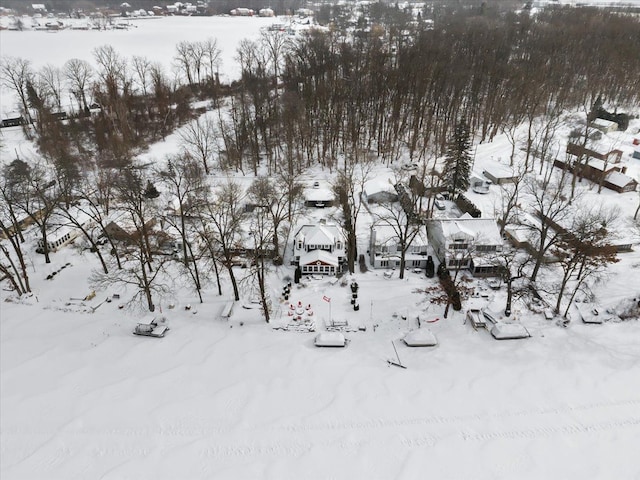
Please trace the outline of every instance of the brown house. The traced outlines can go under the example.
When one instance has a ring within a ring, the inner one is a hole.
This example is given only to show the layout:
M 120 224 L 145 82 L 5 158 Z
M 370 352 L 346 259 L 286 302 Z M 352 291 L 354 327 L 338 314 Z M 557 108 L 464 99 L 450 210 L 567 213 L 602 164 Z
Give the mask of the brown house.
M 141 232 L 132 223 L 126 222 L 128 223 L 122 222 L 112 221 L 105 226 L 106 233 L 114 240 L 132 244 L 136 242 Z M 150 219 L 145 225 L 149 233 L 156 223 L 156 219 Z
M 621 168 L 617 166 L 611 165 L 601 160 L 593 159 L 589 160 L 586 164 L 581 164 L 578 173 L 575 165 L 573 165 L 563 160 L 557 159 L 554 162 L 554 166 L 568 171 L 572 173 L 576 172 L 580 177 L 585 178 L 593 182 L 598 184 L 602 183 L 603 186 L 619 193 L 632 192 L 636 190 L 638 183 L 635 179 L 626 175 L 626 167 Z
M 607 161 L 607 163 L 620 163 L 623 153 L 623 152 L 619 150 L 613 150 L 607 153 L 603 153 L 593 150 L 587 148 L 580 145 L 569 142 L 567 146 L 566 152 L 571 155 L 578 157 L 585 157 L 592 158 L 604 161 Z

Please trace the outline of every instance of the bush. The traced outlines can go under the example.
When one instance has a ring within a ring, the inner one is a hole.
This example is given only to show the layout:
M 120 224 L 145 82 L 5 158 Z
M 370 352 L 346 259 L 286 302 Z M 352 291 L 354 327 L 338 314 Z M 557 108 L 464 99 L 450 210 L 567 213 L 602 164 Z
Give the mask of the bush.
M 459 195 L 456 199 L 455 203 L 460 209 L 463 213 L 468 213 L 474 218 L 481 218 L 481 212 L 479 208 L 463 195 Z
M 427 259 L 426 266 L 426 276 L 429 278 L 433 278 L 435 274 L 435 266 L 433 261 L 432 256 L 429 255 Z
M 365 258 L 363 254 L 360 254 L 359 257 L 359 264 L 360 272 L 363 273 L 367 272 L 368 271 Z

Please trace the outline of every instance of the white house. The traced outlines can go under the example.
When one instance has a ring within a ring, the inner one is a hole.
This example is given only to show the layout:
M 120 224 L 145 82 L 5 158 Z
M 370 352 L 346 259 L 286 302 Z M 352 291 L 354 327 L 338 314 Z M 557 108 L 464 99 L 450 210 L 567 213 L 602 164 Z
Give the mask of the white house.
M 321 274 L 334 275 L 339 272 L 346 258 L 346 247 L 343 233 L 338 226 L 330 224 L 320 224 L 318 225 L 303 225 L 294 236 L 293 247 L 293 264 L 300 266 L 301 274 Z
M 398 235 L 392 226 L 387 224 L 374 224 L 371 228 L 369 251 L 370 263 L 373 268 L 398 268 L 400 265 L 401 249 Z M 405 266 L 413 268 L 426 268 L 428 242 L 426 231 L 421 228 L 420 231 L 412 241 L 405 255 Z
M 494 254 L 501 251 L 503 247 L 503 241 L 495 219 L 479 218 L 474 218 L 466 214 L 459 218 L 451 219 L 441 219 L 430 221 L 427 228 L 431 245 L 440 262 L 444 262 L 449 270 L 466 269 L 477 276 L 489 276 L 497 274 L 499 270 Z
M 590 126 L 599 130 L 605 133 L 614 132 L 612 131 L 617 131 L 618 127 L 617 123 L 613 122 L 614 121 L 606 120 L 601 118 L 597 118 L 591 122 Z

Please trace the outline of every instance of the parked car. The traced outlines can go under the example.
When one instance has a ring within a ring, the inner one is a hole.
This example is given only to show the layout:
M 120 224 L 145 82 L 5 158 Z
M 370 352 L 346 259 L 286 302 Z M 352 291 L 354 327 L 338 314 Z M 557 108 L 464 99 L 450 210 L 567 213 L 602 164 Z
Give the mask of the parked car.
M 434 202 L 435 207 L 439 210 L 445 210 L 446 206 L 445 208 L 444 200 L 441 200 L 436 197 L 435 201 Z

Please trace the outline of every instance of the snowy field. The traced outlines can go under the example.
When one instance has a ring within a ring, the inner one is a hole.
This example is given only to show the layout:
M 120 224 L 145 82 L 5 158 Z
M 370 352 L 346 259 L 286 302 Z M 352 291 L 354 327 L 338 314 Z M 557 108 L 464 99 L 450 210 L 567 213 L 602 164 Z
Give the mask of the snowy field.
M 460 311 L 443 318 L 443 306 L 431 303 L 425 289 L 437 283 L 409 270 L 404 280 L 374 270 L 352 276 L 359 285 L 359 312 L 352 311 L 349 286 L 312 277 L 293 287 L 290 301 L 282 301 L 280 291 L 294 270 L 286 265 L 271 273 L 269 284 L 277 314 L 273 324 L 283 320 L 291 301 L 313 306 L 319 332 L 331 320 L 350 322 L 345 349 L 320 349 L 313 346 L 314 333 L 275 330 L 264 323 L 258 310 L 245 308 L 252 294 L 245 289 L 229 321 L 219 318 L 232 290 L 225 284 L 223 298 L 208 288 L 203 304 L 178 287 L 160 305 L 171 329 L 161 340 L 131 335 L 142 312 L 118 308 L 130 298 L 132 292 L 105 290 L 84 301 L 91 292 L 87 280 L 98 259 L 73 247 L 52 254 L 52 264 L 45 265 L 42 255 L 30 255 L 33 296 L 16 303 L 0 290 L 0 479 L 17 479 L 353 479 L 613 479 L 640 479 L 637 444 L 640 433 L 640 326 L 638 320 L 589 326 L 574 321 L 565 329 L 516 303 L 515 312 L 532 337 L 522 340 L 496 342 L 487 331 L 474 331 Z M 142 53 L 152 58 L 170 58 L 176 41 L 208 37 L 205 19 L 175 19 L 175 22 L 202 22 L 201 37 L 187 24 L 177 36 L 160 29 L 169 19 L 148 21 L 134 30 L 97 33 L 96 44 L 83 41 L 93 32 L 1 32 L 1 54 L 25 56 L 38 65 L 45 62 L 60 63 L 73 56 L 88 58 L 92 47 L 108 42 L 129 55 Z M 612 266 L 608 278 L 593 288 L 599 303 L 606 308 L 640 292 L 640 246 Z M 503 135 L 476 149 L 474 171 L 508 158 L 510 146 Z M 623 151 L 631 177 L 640 175 L 640 161 L 628 158 L 640 124 L 637 119 L 626 133 L 608 134 L 603 141 Z M 409 349 L 400 339 L 418 326 L 417 317 L 438 337 L 438 347 Z M 594 201 L 620 204 L 627 219 L 637 207 L 638 197 L 582 187 Z M 14 149 L 24 154 L 31 148 L 18 129 L 4 129 L 0 158 L 12 160 Z M 144 154 L 145 159 L 159 159 L 178 148 L 176 133 Z M 70 33 L 84 40 L 63 43 L 47 57 L 37 46 L 41 39 L 57 41 Z M 504 308 L 504 292 L 488 291 L 485 280 L 474 280 L 471 287 L 494 296 L 493 311 Z M 360 223 L 359 246 L 365 252 L 370 218 L 364 213 Z M 485 213 L 493 211 L 495 188 L 490 195 L 473 197 Z M 309 221 L 335 217 L 336 210 L 308 211 Z M 305 181 L 326 181 L 327 172 L 309 171 Z M 395 359 L 393 344 L 407 370 L 388 365 L 387 359 Z M 216 19 L 244 23 L 259 31 L 259 19 Z M 156 37 L 131 41 L 146 28 L 154 29 Z M 5 39 L 34 38 L 29 49 Z M 229 69 L 234 48 L 221 45 Z M 134 51 L 133 45 L 144 45 L 147 51 Z M 35 242 L 36 232 L 30 232 L 28 242 Z
M 24 305 L 1 303 L 1 401 L 2 479 L 166 478 L 373 479 L 434 477 L 442 479 L 549 478 L 580 479 L 639 478 L 636 443 L 640 432 L 640 396 L 636 385 L 640 369 L 640 334 L 637 321 L 599 326 L 577 324 L 565 329 L 535 316 L 523 320 L 533 337 L 525 340 L 497 342 L 486 332 L 474 331 L 459 313 L 442 319 L 442 307 L 431 305 L 423 292 L 425 277 L 410 272 L 404 281 L 374 272 L 354 276 L 360 286 L 360 312 L 350 310 L 350 289 L 315 278 L 293 289 L 291 300 L 313 305 L 319 318 L 328 319 L 329 311 L 323 296 L 331 297 L 333 320 L 344 319 L 367 330 L 345 333 L 350 342 L 346 349 L 319 349 L 313 346 L 313 333 L 275 331 L 261 322 L 259 312 L 237 306 L 229 323 L 218 319 L 224 302 L 210 291 L 204 303 L 185 310 L 189 297 L 179 296 L 173 309 L 163 308 L 171 329 L 162 340 L 131 335 L 137 314 L 118 309 L 119 300 L 103 303 L 112 292 L 99 292 L 92 301 L 78 300 L 89 292 L 85 282 L 91 260 L 69 251 L 55 255 L 52 266 L 35 265 L 34 286 L 38 294 Z M 416 313 L 427 319 L 440 344 L 434 348 L 408 348 L 398 339 L 416 327 Z M 394 357 L 393 340 L 406 370 L 387 365 L 386 360 Z M 273 296 L 283 283 L 277 277 L 289 272 L 284 268 L 272 277 Z M 42 278 L 69 262 L 51 281 Z

